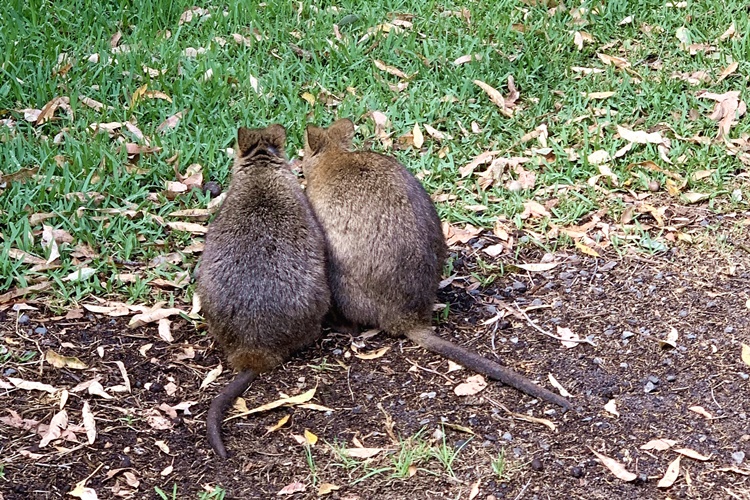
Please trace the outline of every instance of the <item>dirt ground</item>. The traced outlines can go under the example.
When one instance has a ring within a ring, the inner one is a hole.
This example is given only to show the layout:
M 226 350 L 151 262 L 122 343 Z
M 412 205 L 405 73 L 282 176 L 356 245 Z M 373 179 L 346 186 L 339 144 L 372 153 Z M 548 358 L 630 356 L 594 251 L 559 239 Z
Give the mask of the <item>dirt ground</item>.
M 454 265 L 454 280 L 441 290 L 439 301 L 449 305 L 449 314 L 437 325 L 439 334 L 494 358 L 550 389 L 549 373 L 569 391 L 579 411 L 566 413 L 492 381 L 477 395 L 457 396 L 453 388 L 472 374 L 465 370 L 449 371 L 448 363 L 405 341 L 380 335 L 355 342 L 361 353 L 392 346 L 381 358 L 361 359 L 354 355 L 351 336 L 333 333 L 280 369 L 259 378 L 244 395 L 248 409 L 317 387 L 313 402 L 333 410 L 283 407 L 226 422 L 223 436 L 231 457 L 225 464 L 216 459 L 205 441 L 205 415 L 210 399 L 229 378 L 227 371 L 205 389 L 199 388 L 207 373 L 221 362 L 221 352 L 192 323 L 179 319 L 173 323 L 174 343 L 161 340 L 154 325 L 129 331 L 124 320 L 85 314 L 81 319 L 53 319 L 45 311 L 0 311 L 0 328 L 7 350 L 3 358 L 0 427 L 0 499 L 69 499 L 68 494 L 81 479 L 102 498 L 157 498 L 156 485 L 171 498 L 193 498 L 217 485 L 226 490 L 226 499 L 274 498 L 286 486 L 299 481 L 305 489 L 286 498 L 316 498 L 322 482 L 339 486 L 327 499 L 539 499 L 750 498 L 749 366 L 741 360 L 741 344 L 750 342 L 750 254 L 746 221 L 708 216 L 694 245 L 679 245 L 660 255 L 607 255 L 596 259 L 571 252 L 554 255 L 562 263 L 550 271 L 507 273 L 476 288 L 467 277 L 472 273 L 487 276 L 487 255 L 479 266 L 476 240 L 470 243 Z M 41 448 L 38 423 L 47 424 L 60 409 L 60 395 L 9 387 L 8 376 L 68 389 L 69 433 Z M 402 478 L 393 473 L 401 451 L 420 442 L 439 450 L 443 443 L 451 450 L 459 449 L 450 471 L 435 457 L 422 459 Z M 88 365 L 86 370 L 58 369 L 23 354 L 51 349 L 65 356 L 75 356 Z M 73 390 L 77 384 L 97 378 L 105 389 L 125 383 L 118 361 L 122 361 L 131 385 L 130 393 L 109 391 L 111 399 Z M 685 447 L 709 458 L 705 461 L 682 455 L 679 477 L 670 489 L 656 488 L 660 479 Z M 549 333 L 563 327 L 592 341 L 569 349 L 532 327 L 530 320 Z M 348 449 L 360 445 L 385 449 L 368 460 L 347 461 L 331 449 L 335 443 Z M 637 478 L 626 483 L 604 467 L 593 451 L 622 463 Z M 90 446 L 81 427 L 83 402 L 89 403 L 96 422 L 96 439 Z M 657 437 L 677 441 L 669 450 L 645 450 L 640 447 Z M 319 437 L 309 451 L 294 438 L 307 430 Z M 544 252 L 528 250 L 517 256 L 516 262 L 540 262 Z M 502 476 L 495 473 L 490 462 L 503 452 L 506 460 Z M 521 419 L 519 415 L 548 419 L 556 428 Z M 266 432 L 287 414 L 292 418 L 279 430 Z M 678 335 L 674 347 L 664 343 L 673 328 Z M 619 417 L 603 408 L 612 399 Z M 505 255 L 495 260 L 507 267 L 513 260 Z

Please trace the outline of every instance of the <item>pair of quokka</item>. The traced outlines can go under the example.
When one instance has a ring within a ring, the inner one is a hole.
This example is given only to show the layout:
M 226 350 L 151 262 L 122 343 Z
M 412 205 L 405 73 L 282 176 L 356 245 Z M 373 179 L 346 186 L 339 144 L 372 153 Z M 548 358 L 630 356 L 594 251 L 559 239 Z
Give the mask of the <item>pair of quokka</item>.
M 403 335 L 420 345 L 477 372 L 514 387 L 530 395 L 569 408 L 570 402 L 503 366 L 435 335 L 430 327 L 433 306 L 447 251 L 439 217 L 431 199 L 418 180 L 395 158 L 368 151 L 350 151 L 355 130 L 352 121 L 341 118 L 327 129 L 307 126 L 302 167 L 307 184 L 305 193 L 289 167 L 284 150 L 286 131 L 280 124 L 261 129 L 238 129 L 238 146 L 227 196 L 214 221 L 209 226 L 197 283 L 209 332 L 219 341 L 237 375 L 211 403 L 207 416 L 208 441 L 217 455 L 226 459 L 227 453 L 221 438 L 221 424 L 227 408 L 235 398 L 241 395 L 259 373 L 269 370 L 288 360 L 293 353 L 315 342 L 321 336 L 321 324 L 327 314 L 350 329 L 373 326 L 393 335 Z

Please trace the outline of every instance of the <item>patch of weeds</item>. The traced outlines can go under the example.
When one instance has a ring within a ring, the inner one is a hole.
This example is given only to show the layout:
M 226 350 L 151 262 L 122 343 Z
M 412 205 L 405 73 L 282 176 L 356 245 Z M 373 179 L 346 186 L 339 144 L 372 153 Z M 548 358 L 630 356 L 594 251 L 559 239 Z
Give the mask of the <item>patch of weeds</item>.
M 418 433 L 406 440 L 401 442 L 398 452 L 391 458 L 391 463 L 393 471 L 391 477 L 401 479 L 409 477 L 411 473 L 409 468 L 416 467 L 430 458 L 431 454 L 431 448 L 427 442 L 421 436 L 424 430 L 422 428 Z
M 327 358 L 323 358 L 321 362 L 317 364 L 308 364 L 307 366 L 314 371 L 319 372 L 332 372 L 341 371 L 341 366 L 334 364 L 328 362 Z
M 455 474 L 453 470 L 453 465 L 460 452 L 473 438 L 463 441 L 455 448 L 449 445 L 446 441 L 445 433 L 443 432 L 442 438 L 440 444 L 431 448 L 429 453 L 438 460 L 451 477 L 455 478 Z
M 491 459 L 491 465 L 493 472 L 499 481 L 507 481 L 507 468 L 506 453 L 504 448 L 500 450 L 497 456 Z
M 157 486 L 154 488 L 157 495 L 163 500 L 175 500 L 179 497 L 177 495 L 178 490 L 176 482 L 175 484 L 174 482 L 172 490 L 171 495 L 167 494 L 164 490 Z
M 305 458 L 308 468 L 309 468 L 313 486 L 317 486 L 319 481 L 317 466 L 315 462 L 314 458 L 312 454 L 312 446 L 308 445 L 304 445 L 305 454 Z
M 207 492 L 202 492 L 199 496 L 199 500 L 224 500 L 226 492 L 223 488 L 216 486 L 213 491 Z

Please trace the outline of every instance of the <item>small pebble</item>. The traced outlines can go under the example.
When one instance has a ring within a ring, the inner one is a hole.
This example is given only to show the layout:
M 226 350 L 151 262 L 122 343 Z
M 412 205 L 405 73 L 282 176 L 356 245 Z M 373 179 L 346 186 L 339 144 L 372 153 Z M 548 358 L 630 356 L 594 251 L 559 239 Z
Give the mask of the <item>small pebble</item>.
M 209 181 L 203 184 L 202 189 L 204 193 L 209 193 L 212 199 L 220 195 L 222 191 L 221 185 L 214 181 Z
M 652 192 L 656 192 L 660 190 L 660 185 L 658 181 L 650 181 L 648 184 L 648 189 Z
M 154 382 L 149 388 L 150 391 L 153 392 L 159 392 L 163 390 L 164 388 L 162 384 L 158 382 Z
M 34 332 L 39 335 L 43 335 L 47 333 L 47 329 L 45 327 L 41 326 L 40 326 L 36 328 L 35 328 Z
M 436 396 L 436 392 L 432 391 L 433 392 L 423 393 L 420 396 L 421 399 L 434 399 Z
M 24 313 L 17 319 L 18 324 L 27 324 L 30 320 L 29 316 Z
M 506 432 L 502 435 L 502 439 L 509 442 L 513 440 L 511 433 L 507 432 Z
M 628 363 L 624 362 L 622 364 L 621 362 L 619 366 L 624 369 L 628 369 L 629 367 Z
M 747 373 L 741 372 L 739 372 L 739 376 L 744 380 L 748 380 L 750 377 Z
M 531 467 L 536 471 L 542 471 L 543 469 L 543 465 L 540 459 L 535 457 L 531 462 Z
M 657 384 L 660 382 L 660 378 L 654 375 L 650 375 L 648 378 L 648 382 L 649 381 L 656 385 Z
M 644 389 L 644 391 L 645 393 L 649 393 L 655 390 L 656 389 L 655 384 L 654 384 L 650 381 L 649 381 L 645 384 Z
M 740 466 L 743 462 L 745 458 L 745 453 L 742 451 L 738 451 L 731 454 L 732 461 L 736 466 Z
M 688 316 L 688 312 L 685 310 L 680 310 L 678 314 L 679 317 L 683 318 Z
M 671 375 L 667 375 L 666 380 L 669 382 L 673 382 L 677 380 L 677 379 L 676 375 L 670 374 Z
M 582 478 L 584 475 L 584 471 L 581 467 L 577 466 L 574 466 L 571 470 L 571 475 L 575 478 Z
M 636 334 L 627 330 L 622 332 L 621 338 L 624 340 L 634 336 Z
M 734 327 L 732 326 L 727 326 L 726 328 L 725 326 L 724 332 L 730 334 L 734 332 Z
M 513 281 L 512 286 L 513 290 L 517 292 L 525 292 L 527 289 L 527 285 L 524 283 L 520 281 Z

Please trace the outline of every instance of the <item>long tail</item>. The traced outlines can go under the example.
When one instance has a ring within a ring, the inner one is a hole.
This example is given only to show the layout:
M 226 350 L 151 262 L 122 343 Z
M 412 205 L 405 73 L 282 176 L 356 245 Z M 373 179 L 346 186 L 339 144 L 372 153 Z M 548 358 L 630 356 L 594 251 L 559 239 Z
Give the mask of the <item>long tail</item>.
M 471 370 L 515 388 L 529 395 L 558 405 L 567 410 L 572 408 L 571 403 L 566 399 L 532 382 L 528 379 L 510 369 L 465 348 L 436 336 L 429 327 L 419 327 L 405 334 L 408 338 L 426 349 L 441 355 Z
M 251 383 L 257 376 L 256 372 L 249 370 L 238 373 L 234 379 L 224 387 L 216 397 L 212 401 L 209 408 L 206 419 L 207 435 L 208 442 L 216 454 L 223 459 L 227 458 L 227 453 L 221 437 L 221 427 L 224 416 L 228 408 L 237 397 L 241 396 Z

